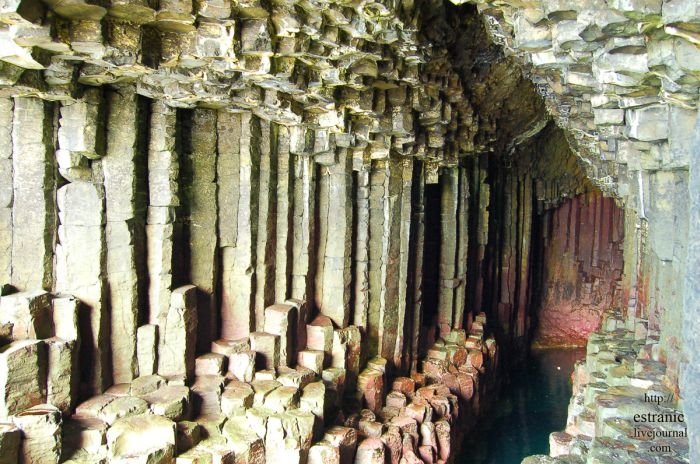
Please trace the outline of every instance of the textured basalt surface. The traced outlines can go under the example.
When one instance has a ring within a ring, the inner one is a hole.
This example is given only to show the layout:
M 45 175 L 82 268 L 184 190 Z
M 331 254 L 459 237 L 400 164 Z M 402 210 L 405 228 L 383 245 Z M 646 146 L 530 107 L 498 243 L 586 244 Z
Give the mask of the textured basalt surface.
M 691 154 L 697 135 L 700 11 L 695 0 L 478 2 L 461 6 L 439 1 L 368 2 L 179 0 L 15 1 L 0 4 L 0 352 L 3 414 L 42 438 L 26 432 L 20 453 L 40 442 L 36 463 L 59 457 L 63 413 L 86 417 L 77 434 L 115 459 L 168 461 L 202 429 L 212 436 L 227 429 L 215 406 L 226 391 L 249 408 L 248 387 L 225 383 L 224 364 L 235 380 L 268 382 L 253 391 L 253 406 L 273 394 L 272 409 L 293 409 L 303 380 L 312 377 L 317 390 L 339 388 L 343 368 L 348 392 L 354 392 L 354 371 L 370 410 L 381 403 L 392 379 L 426 376 L 454 392 L 460 385 L 454 345 L 486 354 L 492 346 L 458 338 L 481 328 L 484 312 L 508 364 L 527 348 L 539 318 L 542 339 L 563 329 L 548 316 L 588 331 L 607 304 L 620 305 L 628 321 L 642 321 L 657 342 L 667 385 L 688 415 L 691 455 L 697 451 L 696 353 L 700 351 L 694 272 L 696 215 L 700 196 Z M 245 412 L 246 424 L 231 419 L 230 437 L 209 446 L 221 461 L 265 454 L 249 430 L 298 447 L 299 459 L 352 460 L 353 431 L 328 432 L 327 445 L 314 449 L 301 418 L 268 427 L 260 414 Z M 448 460 L 449 443 L 422 442 L 409 423 L 400 447 L 422 459 Z M 361 460 L 397 449 L 396 435 L 379 443 L 389 427 L 365 426 Z M 584 321 L 569 315 L 581 310 L 556 299 L 559 274 L 591 315 Z M 206 415 L 208 422 L 181 425 L 158 417 L 176 413 L 192 394 L 192 415 Z M 438 417 L 453 417 L 454 405 L 443 387 L 427 385 L 424 396 L 440 395 Z M 561 220 L 562 211 L 576 209 L 584 202 L 594 217 L 585 224 Z M 128 448 L 142 427 L 157 448 Z M 3 425 L 0 450 L 16 442 L 18 431 Z M 297 393 L 272 383 L 286 373 L 295 378 Z M 317 399 L 308 399 L 314 418 L 324 413 Z M 19 394 L 17 379 L 29 382 L 31 395 Z M 249 447 L 231 450 L 227 440 L 240 438 Z M 564 249 L 561 267 L 551 265 L 557 249 Z M 468 352 L 471 367 L 485 361 Z M 453 437 L 447 424 L 436 437 Z M 278 369 L 302 366 L 302 375 Z

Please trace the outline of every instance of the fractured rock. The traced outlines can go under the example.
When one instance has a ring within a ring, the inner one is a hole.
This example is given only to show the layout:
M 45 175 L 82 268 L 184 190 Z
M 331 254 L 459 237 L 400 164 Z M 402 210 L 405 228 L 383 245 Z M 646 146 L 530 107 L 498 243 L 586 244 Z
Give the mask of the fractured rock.
M 6 418 L 11 415 L 17 414 L 33 406 L 41 404 L 46 400 L 45 384 L 46 380 L 46 362 L 45 343 L 39 340 L 20 340 L 0 348 L 0 418 Z
M 175 423 L 164 417 L 156 415 L 136 415 L 117 420 L 107 432 L 107 443 L 111 459 L 142 458 L 147 458 L 149 462 L 164 464 L 171 462 L 174 456 L 176 439 L 176 427 Z
M 62 444 L 62 419 L 60 410 L 51 405 L 44 404 L 34 406 L 14 416 L 13 420 L 16 426 L 21 429 L 23 438 L 20 450 L 20 462 L 29 464 L 58 463 L 61 456 Z

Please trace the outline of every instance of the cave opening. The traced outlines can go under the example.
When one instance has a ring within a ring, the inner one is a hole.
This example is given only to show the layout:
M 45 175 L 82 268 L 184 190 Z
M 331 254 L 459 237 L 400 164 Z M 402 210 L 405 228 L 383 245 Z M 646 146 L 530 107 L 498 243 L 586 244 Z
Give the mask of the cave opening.
M 614 456 L 625 462 L 686 462 L 697 453 L 696 419 L 697 285 L 698 178 L 690 152 L 700 146 L 697 113 L 700 14 L 693 0 L 657 3 L 537 1 L 526 4 L 435 0 L 372 2 L 214 0 L 25 1 L 0 7 L 0 463 L 220 463 L 379 464 L 469 462 L 604 462 Z M 498 419 L 503 424 L 493 437 L 508 437 L 507 426 L 522 424 L 522 453 L 488 460 L 499 444 L 481 438 Z M 640 426 L 636 413 L 651 408 L 686 413 L 688 421 Z M 552 388 L 560 426 L 539 419 L 538 400 Z M 547 348 L 585 347 L 585 362 Z

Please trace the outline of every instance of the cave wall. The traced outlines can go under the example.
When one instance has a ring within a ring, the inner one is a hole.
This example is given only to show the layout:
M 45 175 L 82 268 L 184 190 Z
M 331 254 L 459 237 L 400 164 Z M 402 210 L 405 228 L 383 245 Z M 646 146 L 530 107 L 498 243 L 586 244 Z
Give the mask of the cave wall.
M 94 3 L 76 2 L 11 2 L 3 6 L 0 63 L 0 283 L 11 285 L 2 292 L 45 290 L 72 294 L 81 300 L 82 358 L 94 366 L 83 379 L 84 394 L 96 393 L 139 372 L 139 339 L 146 345 L 155 327 L 167 326 L 173 291 L 190 283 L 197 287 L 198 342 L 185 350 L 202 352 L 215 337 L 236 338 L 264 328 L 265 307 L 292 297 L 309 301 L 311 313 L 322 312 L 338 327 L 354 324 L 367 330 L 366 353 L 382 355 L 398 371 L 416 369 L 421 352 L 452 329 L 467 326 L 484 309 L 506 346 L 524 348 L 533 325 L 528 307 L 542 290 L 541 268 L 534 262 L 545 218 L 566 199 L 598 189 L 624 207 L 624 265 L 620 300 L 631 328 L 660 343 L 668 364 L 667 383 L 692 406 L 698 381 L 692 370 L 698 338 L 690 323 L 696 293 L 687 259 L 695 225 L 685 213 L 694 203 L 692 145 L 696 131 L 699 58 L 697 2 L 536 2 L 525 5 L 479 2 L 458 7 L 440 1 L 352 4 L 301 2 L 294 4 L 164 1 L 157 5 L 135 1 Z
M 490 39 L 501 46 L 506 56 L 518 64 L 543 98 L 546 110 L 565 133 L 589 180 L 604 192 L 616 198 L 625 211 L 623 293 L 622 305 L 628 317 L 628 328 L 645 332 L 651 341 L 660 340 L 662 359 L 667 361 L 666 381 L 689 405 L 697 402 L 692 393 L 700 384 L 695 370 L 698 334 L 686 324 L 695 314 L 695 307 L 687 303 L 696 299 L 697 286 L 687 285 L 687 276 L 692 273 L 687 252 L 695 246 L 687 211 L 698 194 L 688 182 L 696 163 L 693 148 L 697 138 L 698 68 L 700 53 L 697 29 L 700 20 L 697 2 L 674 0 L 653 2 L 570 2 L 546 1 L 523 4 L 504 4 L 500 2 L 473 2 L 481 14 Z M 697 417 L 690 417 L 691 457 L 697 460 L 698 438 L 694 431 Z
M 612 307 L 620 307 L 622 299 L 622 287 L 624 228 L 624 213 L 615 203 L 614 199 L 604 196 L 599 192 L 591 192 L 567 200 L 555 209 L 549 210 L 543 215 L 542 238 L 542 296 L 534 313 L 537 320 L 533 343 L 539 346 L 585 346 L 589 334 L 598 329 L 604 311 Z

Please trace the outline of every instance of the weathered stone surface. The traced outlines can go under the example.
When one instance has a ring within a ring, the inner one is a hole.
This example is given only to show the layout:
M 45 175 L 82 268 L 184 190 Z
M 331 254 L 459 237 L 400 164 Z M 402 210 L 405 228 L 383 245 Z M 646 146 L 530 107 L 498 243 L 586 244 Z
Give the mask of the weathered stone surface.
M 227 360 L 226 356 L 216 353 L 207 353 L 197 357 L 195 361 L 195 376 L 206 375 L 223 375 L 227 366 L 226 362 Z
M 80 300 L 82 306 L 86 308 L 82 313 L 87 315 L 81 318 L 82 333 L 89 334 L 89 338 L 81 337 L 81 357 L 92 361 L 94 368 L 82 374 L 90 392 L 94 394 L 103 392 L 108 385 L 111 375 L 108 371 L 109 363 L 109 317 L 106 310 L 107 298 L 105 282 L 103 278 L 104 270 L 105 235 L 104 230 L 105 215 L 104 210 L 104 186 L 83 182 L 73 182 L 61 187 L 57 192 L 60 224 L 59 231 L 59 243 L 56 248 L 56 290 L 71 294 Z
M 249 384 L 241 382 L 230 382 L 225 388 L 221 398 L 221 412 L 228 417 L 235 416 L 245 415 L 245 411 L 253 406 L 254 390 Z
M 355 429 L 346 427 L 335 426 L 326 430 L 323 440 L 338 448 L 340 452 L 340 463 L 342 464 L 354 462 L 354 458 L 357 446 L 357 432 Z
M 43 291 L 35 291 L 33 292 L 22 292 L 0 297 L 0 317 L 3 322 L 12 324 L 12 338 L 16 340 L 50 338 L 54 332 L 54 325 L 51 313 L 52 306 L 51 295 Z
M 263 369 L 276 369 L 280 364 L 280 336 L 263 332 L 254 332 L 250 334 L 250 342 L 251 350 L 256 352 L 256 366 Z
M 333 336 L 331 363 L 332 367 L 346 369 L 346 384 L 348 390 L 353 390 L 356 385 L 362 361 L 361 336 L 359 329 L 355 326 L 352 326 L 335 330 Z
M 296 357 L 296 348 L 295 344 L 296 326 L 298 319 L 296 307 L 286 304 L 277 304 L 266 308 L 265 315 L 264 332 L 279 336 L 280 354 L 280 361 L 282 365 L 291 366 Z
M 320 350 L 303 350 L 298 352 L 297 363 L 300 366 L 311 370 L 320 375 L 324 367 L 325 352 Z
M 170 307 L 166 317 L 159 326 L 158 374 L 166 376 L 173 375 L 183 375 L 189 378 L 194 374 L 195 362 L 195 350 L 197 331 L 197 306 L 196 287 L 188 285 L 172 291 Z
M 51 145 L 49 112 L 47 104 L 40 99 L 27 97 L 14 98 L 14 112 L 12 122 L 12 169 L 13 173 L 12 228 L 12 274 L 11 283 L 20 290 L 52 289 L 53 259 L 53 243 L 56 235 L 55 228 L 56 214 L 55 193 L 55 180 L 51 174 L 54 166 Z
M 308 460 L 308 464 L 340 464 L 340 449 L 325 441 L 320 442 L 316 443 L 309 449 Z
M 159 344 L 158 337 L 158 325 L 148 324 L 142 326 L 137 329 L 137 357 L 139 372 L 139 376 L 148 376 L 156 373 L 158 365 L 158 348 Z
M 18 462 L 20 443 L 22 438 L 20 429 L 13 425 L 8 423 L 2 423 L 0 426 L 0 463 L 5 464 L 14 464 Z
M 20 462 L 31 464 L 48 463 L 58 463 L 61 457 L 62 443 L 62 419 L 60 411 L 52 405 L 44 404 L 33 406 L 14 416 L 13 421 L 22 432 L 22 439 L 20 451 Z
M 323 420 L 325 416 L 326 402 L 326 389 L 323 382 L 312 382 L 303 388 L 303 391 L 300 400 L 300 409 L 313 413 L 317 417 Z
M 161 463 L 171 462 L 174 456 L 176 439 L 176 424 L 165 417 L 154 415 L 137 415 L 117 420 L 107 432 L 107 442 L 111 459 L 138 458 L 142 459 L 147 458 L 148 462 Z
M 44 342 L 37 340 L 23 340 L 14 342 L 0 348 L 0 418 L 6 419 L 8 416 L 17 414 L 31 407 L 44 403 L 46 399 L 46 348 Z
M 321 315 L 316 317 L 311 323 L 307 325 L 307 341 L 306 348 L 312 350 L 318 350 L 330 354 L 332 350 L 334 328 L 332 320 L 330 318 Z
M 206 375 L 204 376 L 198 376 L 192 386 L 193 401 L 195 410 L 202 416 L 221 414 L 221 397 L 225 381 L 223 377 L 216 375 Z
M 361 373 L 358 379 L 357 389 L 359 397 L 363 400 L 366 407 L 375 412 L 378 412 L 383 406 L 384 395 L 383 391 L 384 385 L 384 376 L 382 372 L 372 368 L 368 368 Z
M 386 455 L 384 443 L 379 438 L 365 438 L 358 446 L 354 462 L 357 464 L 384 464 L 386 461 Z
M 227 421 L 224 427 L 224 434 L 228 437 L 236 455 L 240 462 L 254 464 L 261 464 L 265 462 L 265 450 L 263 440 L 252 430 L 246 417 L 242 416 L 238 416 Z
M 148 403 L 141 398 L 130 396 L 123 396 L 114 399 L 101 410 L 99 416 L 103 421 L 110 425 L 111 425 L 120 418 L 144 414 L 148 409 Z
M 163 416 L 173 421 L 179 421 L 187 417 L 190 413 L 190 390 L 187 386 L 165 385 L 156 390 L 147 394 L 142 395 L 141 398 L 147 402 L 149 410 L 154 414 Z
M 62 442 L 64 454 L 65 453 L 82 449 L 90 453 L 98 454 L 102 448 L 106 445 L 106 434 L 108 426 L 104 421 L 94 418 L 76 416 L 63 421 L 63 429 Z
M 77 340 L 66 341 L 57 337 L 53 337 L 44 341 L 47 352 L 47 386 L 46 390 L 47 402 L 60 409 L 63 414 L 69 414 L 76 405 L 79 387 L 79 364 Z
M 255 351 L 247 350 L 248 351 L 243 351 L 232 354 L 229 358 L 229 373 L 233 375 L 237 379 L 244 382 L 251 382 L 254 375 L 257 355 Z
M 53 319 L 53 323 L 54 335 L 59 338 L 68 341 L 74 341 L 78 342 L 80 338 L 79 333 L 79 312 L 80 302 L 74 297 L 67 295 L 55 295 L 51 302 L 52 306 L 51 308 Z

